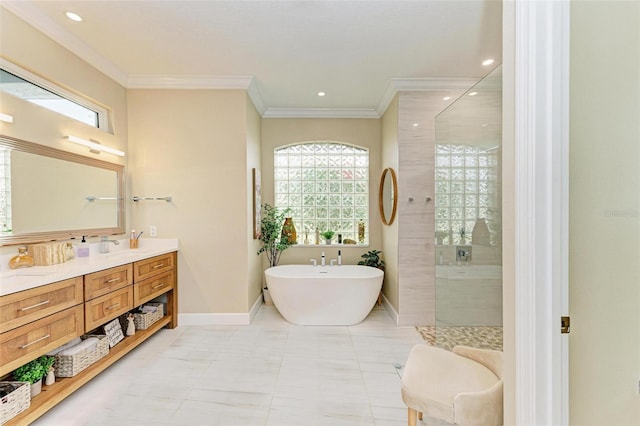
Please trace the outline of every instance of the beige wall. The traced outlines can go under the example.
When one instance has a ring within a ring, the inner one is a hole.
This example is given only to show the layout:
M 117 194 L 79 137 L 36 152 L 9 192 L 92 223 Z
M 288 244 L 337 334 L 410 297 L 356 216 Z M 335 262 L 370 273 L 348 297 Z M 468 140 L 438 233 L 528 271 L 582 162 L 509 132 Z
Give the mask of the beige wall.
M 247 147 L 247 185 L 246 196 L 247 214 L 246 235 L 247 243 L 249 282 L 247 306 L 248 311 L 259 296 L 261 298 L 263 274 L 264 269 L 261 257 L 256 254 L 260 247 L 260 241 L 253 239 L 253 190 L 252 169 L 255 168 L 259 170 L 261 166 L 261 118 L 248 96 L 246 97 Z
M 255 124 L 253 119 L 251 135 L 247 131 L 247 94 L 241 90 L 130 90 L 128 95 L 130 120 L 129 132 L 131 143 L 129 163 L 132 176 L 132 194 L 143 196 L 173 196 L 173 202 L 153 201 L 140 202 L 132 207 L 133 227 L 148 232 L 150 224 L 158 227 L 158 237 L 178 237 L 180 242 L 179 265 L 180 313 L 247 313 L 249 281 L 249 254 L 247 249 L 250 227 L 247 227 L 248 195 L 250 169 L 247 163 L 248 139 L 255 139 Z M 251 158 L 255 163 L 255 140 L 251 140 L 252 151 Z
M 381 223 L 378 208 L 378 185 L 380 174 L 381 125 L 379 119 L 262 119 L 262 174 L 263 202 L 273 204 L 273 156 L 274 148 L 284 145 L 300 142 L 319 140 L 328 140 L 344 142 L 368 148 L 370 157 L 369 162 L 369 222 L 370 226 L 369 233 L 370 244 L 368 248 L 340 246 L 343 262 L 349 264 L 355 264 L 366 251 L 376 249 L 380 250 L 382 246 Z M 326 252 L 327 259 L 336 259 L 338 248 L 293 247 L 284 252 L 281 258 L 281 264 L 302 263 L 309 263 L 310 258 L 319 259 L 322 251 Z
M 398 298 L 398 222 L 397 217 L 392 224 L 388 226 L 382 226 L 382 249 L 385 254 L 386 264 L 385 276 L 383 292 L 388 301 L 397 313 L 399 309 Z M 398 154 L 398 98 L 397 94 L 387 108 L 382 118 L 382 132 L 381 167 L 382 170 L 388 167 L 393 168 L 397 175 L 399 173 Z M 398 193 L 395 198 L 398 199 Z M 399 188 L 399 193 L 402 193 Z
M 625 1 L 591 2 L 571 1 L 570 109 L 569 306 L 572 327 L 569 339 L 569 373 L 570 423 L 578 425 L 640 425 L 640 397 L 637 390 L 640 370 L 640 171 L 640 3 Z

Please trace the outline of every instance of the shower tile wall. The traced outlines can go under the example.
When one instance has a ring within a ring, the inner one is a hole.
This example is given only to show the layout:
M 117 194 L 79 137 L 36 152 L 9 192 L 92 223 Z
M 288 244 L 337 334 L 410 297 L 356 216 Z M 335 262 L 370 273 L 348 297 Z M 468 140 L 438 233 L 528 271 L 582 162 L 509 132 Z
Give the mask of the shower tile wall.
M 455 100 L 455 94 L 450 91 L 408 91 L 399 93 L 398 120 L 398 256 L 399 260 L 398 281 L 398 325 L 435 325 L 435 279 L 434 208 L 433 201 L 427 202 L 425 197 L 434 197 L 434 155 L 435 133 L 434 117 L 448 105 L 443 100 L 443 96 L 452 96 Z M 413 202 L 409 201 L 409 197 L 413 197 Z

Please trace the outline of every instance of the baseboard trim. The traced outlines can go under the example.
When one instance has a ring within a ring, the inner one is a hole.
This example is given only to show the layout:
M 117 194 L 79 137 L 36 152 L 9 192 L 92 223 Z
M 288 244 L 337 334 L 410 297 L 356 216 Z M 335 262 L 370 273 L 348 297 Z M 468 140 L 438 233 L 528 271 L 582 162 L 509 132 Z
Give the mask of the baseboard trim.
M 382 296 L 382 304 L 384 308 L 390 316 L 394 322 L 397 327 L 399 323 L 399 315 L 395 310 L 390 302 L 383 293 Z
M 178 321 L 180 325 L 189 326 L 218 325 L 249 325 L 258 312 L 262 305 L 262 296 L 261 292 L 259 296 L 256 300 L 248 313 L 183 313 L 178 315 Z

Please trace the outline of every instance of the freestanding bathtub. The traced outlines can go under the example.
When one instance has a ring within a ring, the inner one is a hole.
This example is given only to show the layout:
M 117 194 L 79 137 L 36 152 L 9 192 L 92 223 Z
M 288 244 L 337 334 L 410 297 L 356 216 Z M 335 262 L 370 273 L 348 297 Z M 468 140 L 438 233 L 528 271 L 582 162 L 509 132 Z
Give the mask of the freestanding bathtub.
M 265 270 L 267 286 L 274 304 L 283 317 L 290 323 L 298 325 L 354 325 L 364 320 L 376 303 L 383 281 L 383 271 L 374 267 L 355 265 L 325 266 L 301 265 L 281 265 Z

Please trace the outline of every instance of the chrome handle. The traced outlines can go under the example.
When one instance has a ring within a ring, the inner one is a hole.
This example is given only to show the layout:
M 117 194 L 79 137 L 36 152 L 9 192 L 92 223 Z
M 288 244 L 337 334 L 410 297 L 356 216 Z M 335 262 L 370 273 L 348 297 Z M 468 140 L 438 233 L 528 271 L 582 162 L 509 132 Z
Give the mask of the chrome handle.
M 159 288 L 164 287 L 166 283 L 162 283 L 157 285 L 152 287 L 152 289 L 155 289 Z
M 121 277 L 116 277 L 118 278 L 113 278 L 106 281 L 104 282 L 108 284 L 122 280 L 121 279 Z
M 116 304 L 103 308 L 106 310 L 110 310 L 116 308 L 120 306 L 120 303 L 116 303 Z
M 20 309 L 21 312 L 23 312 L 33 308 L 47 304 L 51 301 L 50 300 L 46 300 L 36 304 Z
M 156 265 L 151 268 L 156 269 L 166 266 L 163 264 L 159 264 L 157 265 Z
M 46 339 L 50 337 L 49 333 L 48 335 L 42 337 L 32 342 L 25 345 L 23 345 L 18 348 L 23 349 L 24 349 L 34 344 Z

